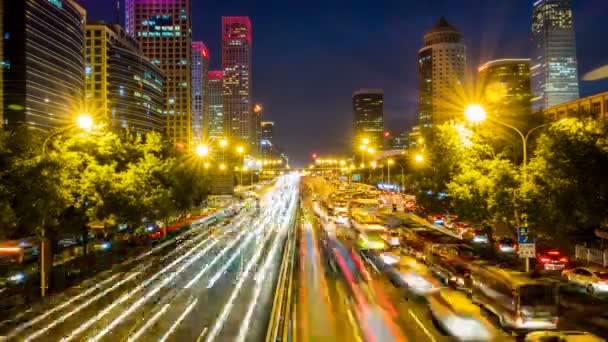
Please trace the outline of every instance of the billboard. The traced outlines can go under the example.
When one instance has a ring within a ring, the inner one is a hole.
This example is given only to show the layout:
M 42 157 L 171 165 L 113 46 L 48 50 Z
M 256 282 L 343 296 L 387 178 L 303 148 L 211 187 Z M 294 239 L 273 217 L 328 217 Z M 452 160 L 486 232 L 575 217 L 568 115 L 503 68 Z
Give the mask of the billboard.
M 223 174 L 210 174 L 210 195 L 230 195 L 234 194 L 234 177 L 231 173 L 229 174 L 221 173 Z

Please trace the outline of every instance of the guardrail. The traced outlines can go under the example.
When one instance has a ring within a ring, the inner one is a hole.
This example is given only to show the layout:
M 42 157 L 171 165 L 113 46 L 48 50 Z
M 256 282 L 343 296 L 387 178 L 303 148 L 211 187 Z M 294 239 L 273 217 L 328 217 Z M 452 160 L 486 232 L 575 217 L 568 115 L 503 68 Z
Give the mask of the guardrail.
M 608 250 L 603 250 L 590 248 L 580 245 L 575 245 L 575 259 L 588 262 L 598 264 L 607 267 L 608 265 Z
M 296 242 L 295 235 L 295 229 L 290 229 L 288 233 L 286 245 L 283 254 L 273 302 L 273 307 L 267 331 L 266 342 L 287 341 L 295 340 L 292 327 L 294 320 L 292 320 L 292 303 L 293 279 Z M 298 221 L 299 215 L 296 214 L 290 225 L 292 228 Z
M 414 214 L 409 214 L 405 214 L 414 221 L 422 225 L 424 225 L 431 228 L 436 230 L 442 233 L 462 240 L 462 236 L 445 227 L 438 225 L 430 223 L 424 219 Z

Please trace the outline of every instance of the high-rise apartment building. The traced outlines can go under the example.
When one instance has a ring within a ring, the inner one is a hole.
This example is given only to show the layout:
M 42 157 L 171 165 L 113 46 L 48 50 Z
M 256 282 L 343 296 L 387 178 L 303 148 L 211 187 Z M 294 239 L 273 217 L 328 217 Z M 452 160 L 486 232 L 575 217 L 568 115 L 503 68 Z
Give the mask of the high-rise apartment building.
M 463 94 L 463 86 L 466 62 L 466 52 L 465 45 L 461 43 L 461 33 L 446 21 L 442 16 L 437 23 L 424 37 L 424 47 L 419 50 L 418 55 L 419 99 L 418 117 L 419 124 L 422 128 L 452 120 L 463 114 L 460 94 Z
M 531 107 L 536 111 L 578 99 L 579 95 L 578 73 L 575 36 L 573 25 L 572 0 L 538 0 L 533 4 L 532 25 L 532 34 L 535 51 L 531 66 L 533 98 Z
M 143 52 L 150 60 L 162 70 L 166 77 L 165 92 L 165 106 L 164 113 L 166 120 L 167 136 L 178 146 L 188 146 L 191 142 L 192 120 L 191 79 L 191 0 L 125 0 L 125 7 L 126 15 L 125 19 L 127 31 L 138 41 Z
M 209 115 L 204 121 L 208 123 L 208 135 L 209 140 L 218 140 L 225 136 L 224 132 L 223 103 L 222 97 L 223 89 L 222 78 L 223 80 L 223 75 L 222 71 L 208 71 L 208 81 Z
M 165 119 L 163 115 L 164 105 L 164 89 L 165 79 L 161 70 L 147 59 L 139 49 L 137 41 L 118 25 L 109 25 L 102 23 L 87 23 L 86 28 L 86 107 L 88 112 L 100 121 L 107 120 L 112 126 L 126 128 L 135 132 L 148 132 L 152 131 L 165 134 Z
M 257 151 L 257 142 L 255 122 L 252 112 L 251 91 L 252 29 L 249 17 L 222 17 L 222 58 L 223 80 L 223 101 L 224 133 L 229 139 L 250 145 L 249 151 Z
M 0 1 L 2 9 L 4 59 L 2 63 L 4 122 L 9 125 L 17 123 L 25 123 L 37 129 L 47 130 L 72 124 L 77 116 L 84 111 L 85 77 L 85 61 L 84 40 L 85 10 L 73 0 L 50 0 L 46 1 L 34 0 Z
M 478 68 L 478 78 L 481 84 L 483 103 L 488 113 L 495 117 L 519 117 L 531 114 L 531 102 L 530 59 L 501 59 L 499 60 L 489 61 Z
M 192 42 L 192 137 L 195 144 L 200 143 L 205 140 L 205 127 L 208 123 L 204 121 L 205 113 L 208 108 L 207 90 L 208 84 L 209 52 L 204 42 Z
M 383 148 L 384 131 L 383 122 L 383 99 L 384 93 L 382 89 L 361 89 L 354 92 L 352 97 L 353 113 L 353 119 L 354 137 L 353 146 L 355 154 L 360 154 L 359 148 L 364 138 L 369 140 L 369 147 L 374 148 L 377 152 Z

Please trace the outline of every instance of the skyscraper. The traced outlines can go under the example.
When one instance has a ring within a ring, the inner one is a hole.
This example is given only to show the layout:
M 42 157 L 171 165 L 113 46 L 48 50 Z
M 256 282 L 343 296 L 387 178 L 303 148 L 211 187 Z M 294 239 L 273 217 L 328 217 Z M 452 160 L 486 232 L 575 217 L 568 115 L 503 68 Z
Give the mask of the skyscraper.
M 424 37 L 424 47 L 419 50 L 418 55 L 419 97 L 419 105 L 418 114 L 419 124 L 422 128 L 452 120 L 462 114 L 462 106 L 459 94 L 463 93 L 462 88 L 464 80 L 466 60 L 466 48 L 461 42 L 461 33 L 446 21 L 442 16 L 437 23 Z
M 208 138 L 211 140 L 218 140 L 225 136 L 223 128 L 224 123 L 223 112 L 223 99 L 222 101 L 223 85 L 222 83 L 223 75 L 222 71 L 208 71 L 208 81 L 209 117 L 204 121 L 208 123 Z
M 86 11 L 73 0 L 52 1 L 26 0 L 17 1 L 0 1 L 2 7 L 4 31 L 3 87 L 4 122 L 10 125 L 16 123 L 26 123 L 34 128 L 46 130 L 72 124 L 75 118 L 84 111 L 85 75 L 84 26 Z
M 252 34 L 250 21 L 248 17 L 222 17 L 222 58 L 223 80 L 223 100 L 224 134 L 230 139 L 251 145 L 249 151 L 257 151 L 257 142 L 255 122 L 252 114 L 251 89 L 251 60 Z
M 208 83 L 209 52 L 203 42 L 193 42 L 192 45 L 192 134 L 193 142 L 197 144 L 203 141 L 205 137 L 205 126 L 209 123 L 204 122 L 205 114 L 205 108 L 208 108 L 208 99 L 206 99 Z
M 89 113 L 100 121 L 107 120 L 112 126 L 127 128 L 136 132 L 146 132 L 153 131 L 165 134 L 165 122 L 163 114 L 164 106 L 164 88 L 165 78 L 161 70 L 147 59 L 139 49 L 137 42 L 118 25 L 109 25 L 102 23 L 87 23 L 86 29 L 86 107 Z
M 487 62 L 478 68 L 478 79 L 481 81 L 483 102 L 486 109 L 492 116 L 501 117 L 510 117 L 512 118 L 525 116 L 531 114 L 531 97 L 532 99 L 530 80 L 530 59 L 502 59 Z
M 127 32 L 137 39 L 144 54 L 156 65 L 162 70 L 166 77 L 165 94 L 165 108 L 164 113 L 166 120 L 167 136 L 178 146 L 187 146 L 191 141 L 192 116 L 191 83 L 191 7 L 190 0 L 125 0 L 126 14 L 125 20 Z
M 533 110 L 536 111 L 578 99 L 579 95 L 578 74 L 575 37 L 573 25 L 572 0 L 538 0 L 533 4 L 532 27 L 532 34 L 535 52 L 531 67 L 533 96 L 532 104 Z
M 373 148 L 377 151 L 383 149 L 383 128 L 383 96 L 384 94 L 382 89 L 361 89 L 354 92 L 352 97 L 353 109 L 353 119 L 354 137 L 353 146 L 355 154 L 360 154 L 359 148 L 364 138 L 369 140 L 369 147 Z
M 272 121 L 265 121 L 261 122 L 261 139 L 264 140 L 272 141 L 273 139 L 274 122 Z

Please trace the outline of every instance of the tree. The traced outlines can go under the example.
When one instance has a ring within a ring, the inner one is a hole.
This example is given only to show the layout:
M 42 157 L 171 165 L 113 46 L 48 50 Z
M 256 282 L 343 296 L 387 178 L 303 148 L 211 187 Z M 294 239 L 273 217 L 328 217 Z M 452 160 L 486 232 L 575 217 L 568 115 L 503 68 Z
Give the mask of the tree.
M 563 236 L 578 232 L 586 235 L 595 228 L 605 224 L 608 217 L 608 178 L 605 173 L 608 168 L 608 125 L 587 116 L 576 119 L 571 119 L 551 125 L 538 140 L 538 146 L 527 168 L 527 181 L 522 190 L 525 195 L 526 211 L 531 222 L 547 235 Z

